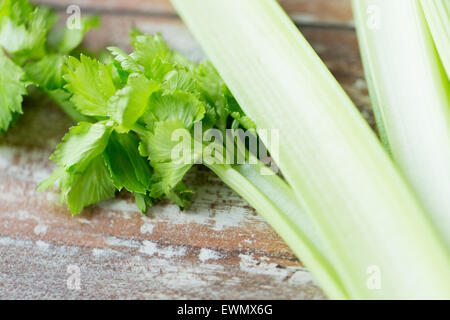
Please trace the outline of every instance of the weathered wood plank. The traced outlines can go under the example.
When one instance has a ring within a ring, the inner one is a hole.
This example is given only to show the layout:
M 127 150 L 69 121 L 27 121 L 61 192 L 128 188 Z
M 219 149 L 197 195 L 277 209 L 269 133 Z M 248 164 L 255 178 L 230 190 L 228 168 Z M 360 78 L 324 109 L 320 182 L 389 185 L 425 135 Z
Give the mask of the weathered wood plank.
M 351 0 L 279 0 L 280 4 L 293 19 L 299 23 L 350 25 L 353 21 L 351 10 Z M 34 2 L 56 7 L 63 10 L 70 5 L 78 5 L 82 10 L 106 12 L 119 12 L 124 15 L 170 15 L 175 17 L 176 14 L 169 0 L 118 0 L 114 1 L 106 0 L 35 0 Z
M 279 0 L 280 4 L 293 19 L 296 22 L 304 24 L 325 24 L 344 25 L 351 26 L 353 22 L 353 18 L 351 6 L 351 0 Z
M 304 269 L 297 267 L 280 268 L 274 263 L 262 256 L 233 253 L 227 255 L 226 263 L 221 263 L 222 253 L 215 251 L 158 245 L 156 250 L 151 243 L 145 243 L 143 249 L 93 249 L 77 246 L 58 246 L 42 241 L 19 240 L 0 236 L 0 246 L 2 261 L 0 265 L 0 299 L 9 299 L 174 299 L 313 299 L 322 297 L 312 282 L 311 276 Z M 80 270 L 80 289 L 76 290 L 73 286 L 67 285 L 70 276 L 69 269 L 74 267 Z

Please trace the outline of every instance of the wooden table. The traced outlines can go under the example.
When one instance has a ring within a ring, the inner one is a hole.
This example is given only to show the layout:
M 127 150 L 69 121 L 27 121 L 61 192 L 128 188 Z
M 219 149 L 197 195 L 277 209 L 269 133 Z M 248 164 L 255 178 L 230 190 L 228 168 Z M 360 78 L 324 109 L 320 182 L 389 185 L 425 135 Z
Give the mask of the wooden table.
M 104 202 L 87 209 L 80 216 L 72 217 L 63 205 L 59 204 L 57 191 L 35 192 L 38 183 L 52 172 L 54 165 L 47 159 L 71 124 L 67 117 L 55 106 L 45 100 L 37 104 L 32 101 L 26 103 L 24 115 L 0 142 L 0 298 L 51 299 L 270 299 L 323 299 L 324 295 L 315 283 L 313 278 L 283 242 L 248 204 L 204 168 L 196 168 L 188 177 L 187 182 L 196 191 L 194 204 L 183 213 L 174 205 L 164 202 L 152 208 L 147 216 L 140 215 L 128 193 L 122 193 L 114 200 Z M 282 0 L 282 4 L 371 124 L 373 123 L 352 20 L 350 0 Z M 64 14 L 67 5 L 78 4 L 84 14 L 96 13 L 103 15 L 101 29 L 90 32 L 84 44 L 93 51 L 114 44 L 127 48 L 128 32 L 133 25 L 148 33 L 161 32 L 170 45 L 196 61 L 204 58 L 201 49 L 178 18 L 167 0 L 45 0 L 36 2 L 49 5 Z M 80 281 L 77 290 L 77 277 Z

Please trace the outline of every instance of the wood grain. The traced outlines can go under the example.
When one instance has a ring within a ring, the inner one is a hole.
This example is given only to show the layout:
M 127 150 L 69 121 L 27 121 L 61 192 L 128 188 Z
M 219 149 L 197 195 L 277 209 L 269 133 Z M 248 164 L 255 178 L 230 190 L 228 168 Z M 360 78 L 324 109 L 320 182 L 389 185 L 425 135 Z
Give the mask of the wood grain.
M 194 169 L 188 176 L 186 181 L 196 192 L 193 206 L 182 213 L 175 205 L 164 202 L 152 208 L 146 217 L 139 213 L 129 193 L 121 193 L 116 199 L 104 202 L 87 209 L 79 216 L 71 217 L 65 207 L 59 204 L 57 191 L 36 193 L 36 185 L 51 173 L 55 166 L 47 159 L 71 124 L 65 115 L 55 106 L 42 98 L 26 101 L 24 114 L 6 136 L 0 138 L 0 298 L 97 299 L 289 299 L 321 299 L 325 297 L 312 278 L 284 243 L 252 208 L 211 173 L 202 167 Z M 169 44 L 195 61 L 205 59 L 204 54 L 183 24 L 172 13 L 167 1 L 88 1 L 44 0 L 60 9 L 68 4 L 78 3 L 102 14 L 102 28 L 88 34 L 84 45 L 90 50 L 97 51 L 109 45 L 117 45 L 129 50 L 127 37 L 131 27 L 135 26 L 148 33 L 161 32 Z M 354 32 L 351 28 L 323 27 L 338 23 L 345 24 L 352 20 L 348 15 L 348 1 L 286 1 L 282 4 L 290 11 L 311 12 L 323 25 L 307 24 L 301 26 L 302 32 L 358 106 L 368 121 L 373 123 Z M 81 269 L 81 290 L 69 290 L 66 282 L 70 275 L 66 270 L 71 264 Z
M 119 13 L 125 15 L 163 15 L 176 17 L 176 14 L 169 0 L 67 0 L 37 0 L 33 2 L 44 4 L 64 10 L 71 5 L 78 5 L 83 11 L 92 12 L 100 12 Z M 351 0 L 279 0 L 280 4 L 286 11 L 296 22 L 301 23 L 347 25 L 351 25 L 353 21 L 351 11 Z

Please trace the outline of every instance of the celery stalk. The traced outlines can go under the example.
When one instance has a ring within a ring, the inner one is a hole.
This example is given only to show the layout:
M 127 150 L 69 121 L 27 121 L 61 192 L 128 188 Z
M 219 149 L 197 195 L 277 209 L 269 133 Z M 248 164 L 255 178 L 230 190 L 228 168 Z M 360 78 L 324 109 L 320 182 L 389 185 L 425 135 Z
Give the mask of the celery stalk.
M 379 126 L 393 157 L 418 196 L 447 245 L 450 249 L 450 83 L 441 62 L 421 8 L 419 0 L 355 0 L 353 3 L 359 40 L 370 93 L 374 107 L 379 115 Z M 425 1 L 437 5 L 439 1 Z
M 421 0 L 421 4 L 426 17 L 429 28 L 434 39 L 435 44 L 445 68 L 448 76 L 450 79 L 450 1 L 446 0 Z
M 276 160 L 304 211 L 316 226 L 333 266 L 348 298 L 450 298 L 450 258 L 441 240 L 417 201 L 376 138 L 351 101 L 288 17 L 274 0 L 172 0 L 176 9 L 210 58 L 244 110 L 260 128 L 279 130 L 280 148 Z M 284 238 L 311 271 L 330 298 L 343 298 L 337 292 L 331 276 L 318 271 L 325 270 L 293 237 Z M 283 232 L 275 218 L 270 222 L 278 232 Z M 380 281 L 371 282 L 378 275 Z M 228 178 L 221 175 L 226 183 Z

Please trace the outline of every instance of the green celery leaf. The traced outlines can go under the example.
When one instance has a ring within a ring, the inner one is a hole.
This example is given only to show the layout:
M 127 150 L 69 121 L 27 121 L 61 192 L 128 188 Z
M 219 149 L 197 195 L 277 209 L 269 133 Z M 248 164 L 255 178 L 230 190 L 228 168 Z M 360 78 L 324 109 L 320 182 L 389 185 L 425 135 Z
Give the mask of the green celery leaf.
M 172 159 L 172 152 L 176 146 L 183 142 L 173 139 L 172 138 L 176 130 L 179 135 L 176 139 L 182 135 L 191 139 L 191 135 L 185 128 L 183 124 L 180 120 L 172 120 L 155 123 L 154 130 L 146 137 L 141 137 L 142 141 L 145 145 L 146 150 L 145 154 L 148 154 L 149 159 L 153 162 L 167 162 L 178 159 Z M 189 141 L 189 146 L 193 144 Z
M 56 151 L 51 155 L 50 159 L 69 172 L 84 172 L 94 158 L 103 153 L 108 143 L 109 138 L 112 131 L 112 121 L 103 121 L 93 124 L 85 122 L 81 122 L 76 126 L 72 127 L 64 137 L 63 142 L 58 145 Z
M 167 195 L 174 188 L 180 183 L 186 174 L 191 168 L 193 164 L 189 164 L 170 162 L 166 162 L 162 163 L 152 163 L 155 173 L 160 180 L 159 182 L 152 185 L 152 190 L 151 195 L 157 197 L 162 192 Z
M 159 83 L 147 79 L 144 75 L 134 74 L 128 78 L 128 82 L 126 86 L 118 91 L 109 101 L 109 106 L 113 121 L 114 120 L 121 126 L 117 129 L 122 132 L 128 132 L 139 118 L 142 116 L 147 106 L 148 101 L 151 94 L 159 89 Z
M 55 15 L 49 10 L 42 8 L 34 8 L 25 1 L 4 1 L 2 9 L 3 13 L 0 16 L 0 44 L 7 52 L 15 57 L 20 64 L 29 59 L 42 57 L 45 53 L 45 48 L 46 36 L 49 29 L 53 24 L 55 20 Z
M 182 210 L 190 205 L 191 205 L 192 195 L 193 197 L 193 191 L 186 186 L 183 182 L 180 182 L 176 187 L 170 190 L 167 194 L 167 198 L 181 208 Z
M 120 134 L 113 132 L 106 148 L 103 154 L 106 164 L 110 171 L 112 180 L 117 189 L 125 188 L 129 191 L 144 194 L 150 189 L 152 173 L 151 169 L 147 160 L 140 155 L 138 151 L 138 140 L 132 134 Z
M 63 167 L 58 167 L 52 174 L 52 175 L 40 183 L 37 189 L 37 192 L 41 192 L 52 188 L 58 180 L 62 178 L 66 173 Z
M 218 127 L 217 120 L 218 117 L 216 112 L 216 108 L 214 107 L 209 103 L 205 100 L 201 100 L 201 101 L 204 105 L 206 110 L 205 115 L 202 121 L 202 127 L 203 131 L 205 131 L 216 126 L 217 125 Z
M 152 36 L 140 33 L 132 33 L 131 45 L 134 47 L 135 51 L 130 55 L 132 59 L 138 63 L 139 65 L 143 66 L 146 73 L 152 68 L 152 63 L 156 58 L 160 58 L 164 61 L 169 62 L 173 53 L 171 49 L 170 50 L 163 40 L 160 34 L 156 34 Z
M 110 63 L 106 63 L 112 78 L 114 85 L 117 89 L 119 89 L 123 88 L 127 84 L 129 76 L 130 76 L 130 72 L 127 71 L 123 69 L 119 62 L 118 62 L 113 59 Z
M 26 16 L 31 13 L 32 9 L 33 8 L 29 5 L 27 0 L 4 0 L 0 2 L 0 22 L 3 17 L 10 17 L 16 20 L 17 19 L 21 19 L 21 17 Z M 15 6 L 14 11 L 13 9 L 13 5 Z
M 178 119 L 176 120 L 168 120 L 160 122 L 155 122 L 153 131 L 146 136 L 141 136 L 141 143 L 139 147 L 141 154 L 148 156 L 150 161 L 150 165 L 154 168 L 154 178 L 155 182 L 151 187 L 150 197 L 159 198 L 165 195 L 182 208 L 186 207 L 189 203 L 192 191 L 180 184 L 183 178 L 189 170 L 201 156 L 201 147 L 198 154 L 195 153 L 194 142 L 190 133 L 185 127 L 182 121 Z
M 69 209 L 73 215 L 80 213 L 84 207 L 88 206 L 107 199 L 113 198 L 115 194 L 116 189 L 110 178 L 110 172 L 106 166 L 102 156 L 98 156 L 91 160 L 84 173 L 78 174 L 74 173 L 72 177 L 69 178 L 69 182 L 70 190 L 61 188 L 63 194 L 67 194 L 67 199 L 66 199 Z
M 248 130 L 251 129 L 256 129 L 256 126 L 254 122 L 245 114 L 236 100 L 230 91 L 225 85 L 224 88 L 224 95 L 227 103 L 225 108 L 232 118 L 239 122 L 240 125 L 244 128 Z
M 173 70 L 166 74 L 164 78 L 163 88 L 169 92 L 182 91 L 192 93 L 196 91 L 197 86 L 196 81 L 193 75 L 190 71 L 179 69 L 181 70 Z
M 130 73 L 138 73 L 142 72 L 142 71 L 138 64 L 133 58 L 128 55 L 121 49 L 117 47 L 107 47 L 108 51 L 113 55 L 115 60 L 121 65 L 122 69 Z
M 155 77 L 155 71 L 162 66 L 161 63 L 167 67 L 168 66 L 186 68 L 190 70 L 195 68 L 195 64 L 187 59 L 182 55 L 169 48 L 162 38 L 160 34 L 156 34 L 153 36 L 147 35 L 135 29 L 130 33 L 131 39 L 131 44 L 135 50 L 130 56 L 140 65 L 144 67 L 145 73 L 148 76 Z
M 135 198 L 135 201 L 137 206 L 141 212 L 141 213 L 145 214 L 147 210 L 147 206 L 146 199 L 145 201 L 146 196 L 145 194 L 137 193 L 136 192 L 134 193 L 133 194 Z
M 88 206 L 107 199 L 113 198 L 115 194 L 116 189 L 110 178 L 110 173 L 101 155 L 98 155 L 90 161 L 84 172 L 68 172 L 62 167 L 58 167 L 52 175 L 47 179 L 40 183 L 38 191 L 43 191 L 52 187 L 59 179 L 59 184 L 61 191 L 61 202 L 68 204 L 69 209 L 73 215 L 80 213 L 84 207 Z
M 205 107 L 194 95 L 185 92 L 179 91 L 174 92 L 173 94 L 165 95 L 160 91 L 152 95 L 149 102 L 150 110 L 154 117 L 157 121 L 176 120 L 180 120 L 186 129 L 190 129 L 195 122 L 202 120 L 206 112 Z
M 22 114 L 22 105 L 23 97 L 27 92 L 28 83 L 24 81 L 25 75 L 24 71 L 18 66 L 11 61 L 8 57 L 4 55 L 2 50 L 0 48 L 0 123 L 0 131 L 6 131 L 14 118 L 14 114 Z
M 167 74 L 172 71 L 175 70 L 175 66 L 172 64 L 165 61 L 159 57 L 158 57 L 154 59 L 145 72 L 146 76 L 156 81 L 160 82 L 164 82 Z
M 65 61 L 65 57 L 61 55 L 55 54 L 51 54 L 44 57 L 44 58 L 35 62 L 30 63 L 25 66 L 25 70 L 29 79 L 33 81 L 37 85 L 42 88 L 46 90 L 54 90 L 62 88 L 64 81 L 62 77 L 64 73 L 63 66 Z
M 74 94 L 71 99 L 79 111 L 85 115 L 92 116 L 109 116 L 108 105 L 109 99 L 117 92 L 110 71 L 107 66 L 82 54 L 79 60 L 70 56 L 67 60 L 69 68 L 67 74 L 64 75 L 64 78 L 67 82 L 65 88 Z
M 219 129 L 224 130 L 226 127 L 227 121 L 229 114 L 226 108 L 227 101 L 224 95 L 224 90 L 225 84 L 215 68 L 214 67 L 211 62 L 207 61 L 198 66 L 195 76 L 197 80 L 198 90 L 202 95 L 207 102 L 215 109 L 216 115 L 216 124 Z
M 141 212 L 141 213 L 146 214 L 147 210 L 147 208 L 153 206 L 153 204 L 157 202 L 157 201 L 161 201 L 164 197 L 163 193 L 159 198 L 154 198 L 150 196 L 147 194 L 133 193 L 136 203 L 137 206 Z
M 224 82 L 210 61 L 206 61 L 198 66 L 196 73 L 196 77 L 199 84 L 199 88 L 203 93 L 210 101 L 211 103 L 215 103 L 218 100 L 223 100 L 223 90 Z

